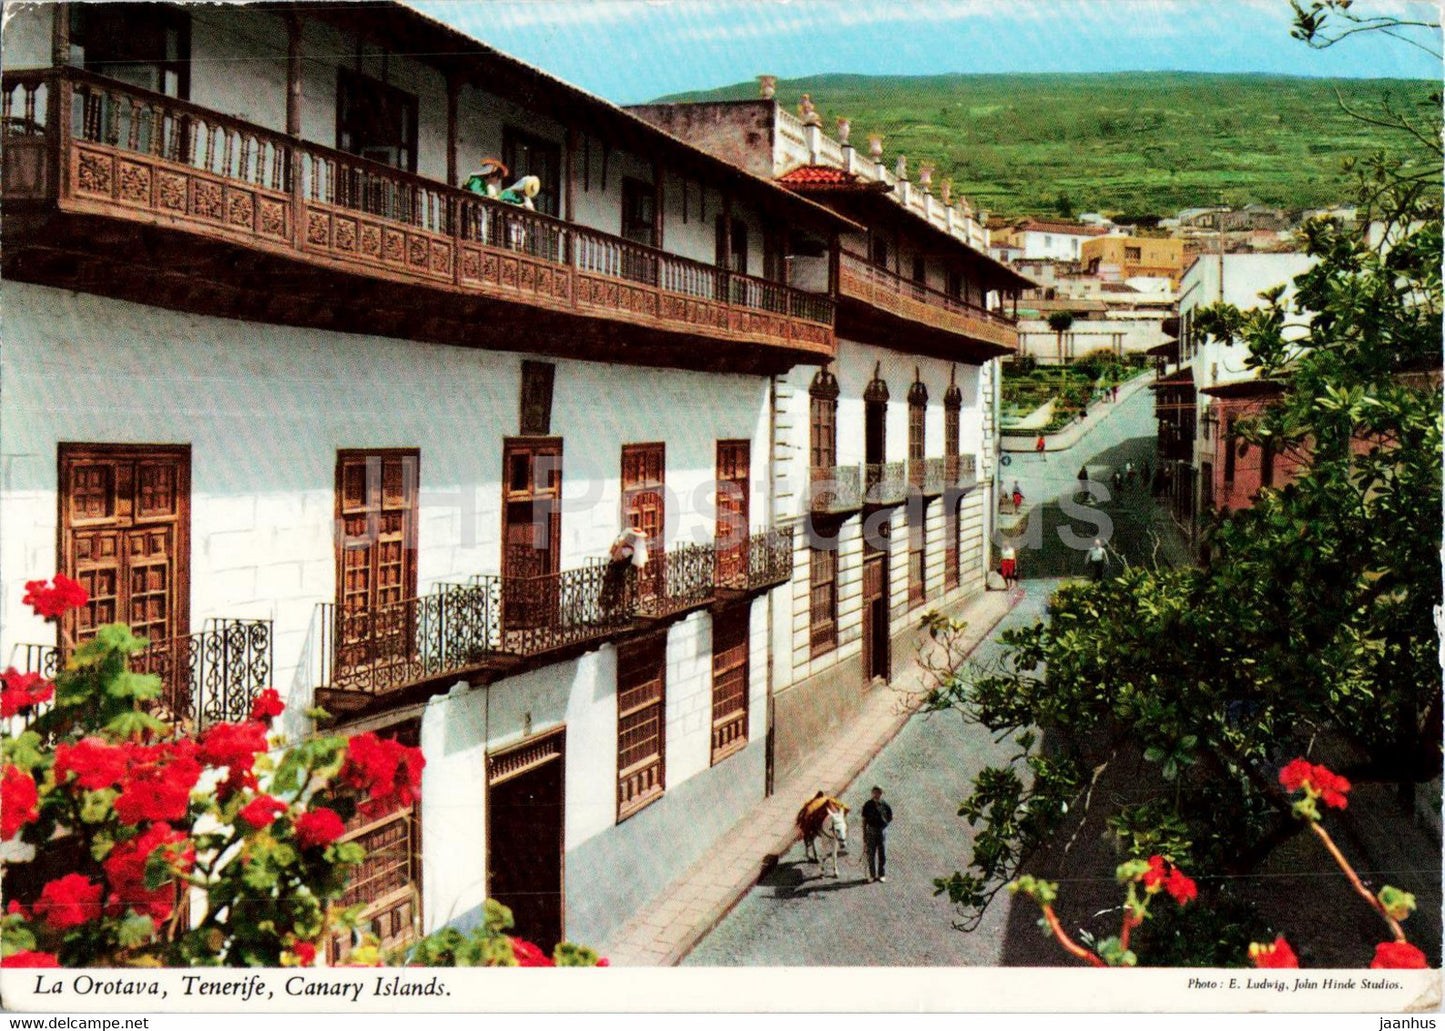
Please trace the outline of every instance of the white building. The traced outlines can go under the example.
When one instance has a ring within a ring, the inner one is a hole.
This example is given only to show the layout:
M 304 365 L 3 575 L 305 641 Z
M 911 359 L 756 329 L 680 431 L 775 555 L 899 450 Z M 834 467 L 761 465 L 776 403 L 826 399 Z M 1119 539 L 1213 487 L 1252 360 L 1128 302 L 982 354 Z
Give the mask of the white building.
M 597 942 L 681 872 L 764 793 L 768 735 L 769 589 L 790 579 L 793 542 L 774 519 L 792 500 L 775 496 L 779 386 L 836 358 L 833 297 L 787 283 L 790 254 L 829 253 L 846 222 L 828 209 L 660 133 L 646 122 L 399 5 L 233 6 L 54 4 L 8 9 L 5 31 L 3 474 L 0 497 L 0 651 L 6 661 L 43 669 L 106 621 L 130 621 L 153 640 L 140 662 L 163 677 L 169 711 L 186 727 L 244 715 L 257 688 L 274 684 L 288 700 L 287 730 L 309 734 L 308 708 L 322 702 L 340 730 L 371 729 L 420 744 L 427 761 L 421 804 L 351 832 L 374 856 L 351 891 L 388 945 L 448 923 L 469 924 L 488 894 L 512 906 L 526 937 Z M 58 631 L 20 607 L 24 581 L 58 570 L 83 581 L 93 600 Z M 540 180 L 534 211 L 455 188 L 488 155 Z M 608 563 L 610 545 L 629 524 L 649 533 L 651 560 L 640 576 Z
M 849 143 L 846 121 L 835 141 L 814 120 L 795 118 L 770 97 L 754 101 L 645 106 L 633 110 L 670 132 L 778 181 L 851 219 L 834 253 L 807 256 L 795 249 L 794 279 L 835 285 L 838 296 L 839 359 L 820 371 L 800 366 L 775 381 L 774 510 L 777 525 L 796 525 L 791 597 L 774 598 L 773 650 L 774 760 L 780 776 L 858 711 L 868 691 L 907 667 L 916 653 L 918 617 L 930 608 L 949 611 L 982 591 L 989 562 L 997 430 L 999 356 L 1014 353 L 1018 336 L 1009 306 L 1031 281 L 987 257 L 988 238 L 967 204 L 944 190 L 936 197 L 924 168 L 912 182 L 903 161 L 884 163 L 881 138 L 870 138 L 870 155 L 860 155 Z
M 1058 219 L 1027 218 L 1001 231 L 995 230 L 992 236 L 999 244 L 1022 250 L 1022 260 L 1080 261 L 1083 243 L 1088 239 L 1109 234 L 1106 226 Z

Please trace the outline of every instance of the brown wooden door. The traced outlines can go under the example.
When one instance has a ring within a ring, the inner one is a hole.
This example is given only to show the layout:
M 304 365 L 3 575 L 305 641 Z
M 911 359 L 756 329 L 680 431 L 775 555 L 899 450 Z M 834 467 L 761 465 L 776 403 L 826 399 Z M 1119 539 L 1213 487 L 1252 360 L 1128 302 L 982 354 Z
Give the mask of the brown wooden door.
M 719 441 L 717 447 L 717 525 L 715 539 L 717 554 L 717 577 L 719 583 L 730 584 L 746 581 L 748 569 L 750 442 L 743 441 Z
M 888 567 L 886 551 L 865 543 L 863 571 L 863 651 L 865 680 L 871 683 L 874 677 L 881 676 L 887 679 L 889 675 L 889 621 L 888 598 Z
M 556 621 L 560 564 L 560 506 L 562 471 L 562 442 L 558 437 L 534 440 L 509 440 L 504 443 L 503 622 L 505 630 L 529 630 L 553 625 Z
M 623 446 L 622 452 L 622 497 L 624 522 L 627 526 L 640 530 L 647 535 L 648 563 L 638 580 L 639 598 L 648 599 L 665 593 L 664 543 L 665 527 L 665 449 L 662 443 Z
M 548 955 L 565 936 L 565 834 L 564 813 L 565 731 L 558 730 L 488 757 L 487 850 L 488 895 L 512 910 L 516 935 L 539 945 Z
M 61 629 L 63 651 L 94 636 L 100 625 L 123 621 L 158 647 L 188 631 L 190 450 L 188 446 L 61 445 L 59 450 L 61 527 L 60 570 L 85 586 L 91 598 L 87 605 L 65 615 Z
M 420 453 L 414 449 L 387 449 L 371 451 L 339 450 L 337 462 L 338 574 L 337 596 L 336 665 L 338 671 L 369 669 L 405 661 L 414 651 L 415 598 L 417 594 L 416 529 Z
M 367 856 L 351 876 L 340 902 L 340 907 L 362 906 L 358 925 L 378 937 L 384 950 L 400 948 L 415 940 L 420 935 L 422 915 L 421 842 L 420 802 L 407 806 L 396 806 L 387 812 L 366 817 L 359 814 L 348 821 L 342 841 L 358 843 Z M 420 742 L 420 721 L 411 721 L 376 733 L 416 748 Z M 329 940 L 328 963 L 344 963 L 353 945 L 349 934 L 336 934 Z

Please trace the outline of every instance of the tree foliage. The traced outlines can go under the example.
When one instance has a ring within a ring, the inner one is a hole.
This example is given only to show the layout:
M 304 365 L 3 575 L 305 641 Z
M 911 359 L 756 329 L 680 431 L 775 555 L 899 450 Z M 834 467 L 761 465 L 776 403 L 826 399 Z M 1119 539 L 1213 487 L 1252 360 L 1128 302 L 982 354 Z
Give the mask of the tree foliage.
M 1009 762 L 982 770 L 958 811 L 977 830 L 969 867 L 934 882 L 959 908 L 967 927 L 1028 859 L 1094 804 L 1091 788 L 1120 755 L 1140 755 L 1159 770 L 1152 788 L 1108 816 L 1126 859 L 1158 852 L 1205 875 L 1249 871 L 1298 828 L 1276 780 L 1285 755 L 1310 755 L 1323 741 L 1353 760 L 1341 771 L 1352 779 L 1414 783 L 1440 776 L 1441 684 L 1434 614 L 1441 601 L 1441 227 L 1438 195 L 1410 164 L 1380 157 L 1361 182 L 1364 219 L 1357 230 L 1326 219 L 1305 224 L 1299 243 L 1317 262 L 1295 281 L 1292 299 L 1273 289 L 1252 312 L 1217 306 L 1200 322 L 1205 332 L 1248 346 L 1250 364 L 1282 386 L 1281 402 L 1238 428 L 1247 446 L 1267 446 L 1299 463 L 1299 476 L 1286 487 L 1263 490 L 1252 509 L 1223 515 L 1209 533 L 1207 563 L 1184 569 L 1128 568 L 1110 582 L 1064 585 L 1049 602 L 1048 620 L 1004 634 L 1005 656 L 996 666 L 942 677 L 927 701 L 932 709 L 952 709 L 1019 746 Z

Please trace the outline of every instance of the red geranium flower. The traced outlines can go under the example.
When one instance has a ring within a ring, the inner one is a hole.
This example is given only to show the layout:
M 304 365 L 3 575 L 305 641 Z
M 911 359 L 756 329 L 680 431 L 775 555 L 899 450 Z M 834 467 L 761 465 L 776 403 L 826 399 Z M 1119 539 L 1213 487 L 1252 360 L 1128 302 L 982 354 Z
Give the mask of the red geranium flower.
M 254 701 L 250 714 L 250 719 L 254 721 L 262 721 L 283 714 L 285 707 L 276 689 L 269 688 L 260 692 Z
M 314 964 L 317 952 L 315 944 L 308 941 L 300 941 L 291 946 L 290 950 L 298 959 L 303 966 L 310 966 Z
M 257 753 L 265 752 L 267 748 L 265 724 L 256 720 L 238 724 L 220 723 L 211 727 L 200 740 L 199 755 L 202 760 L 213 767 L 228 767 L 232 770 L 252 770 Z
M 183 819 L 186 815 L 191 794 L 204 768 L 195 760 L 196 748 L 193 742 L 183 741 L 148 748 L 132 747 L 132 764 L 122 786 L 122 793 L 114 802 L 115 814 L 124 823 L 135 825 L 145 820 L 169 821 Z
M 260 795 L 240 810 L 239 815 L 254 827 L 263 828 L 270 825 L 280 813 L 286 812 L 288 808 L 287 804 L 269 795 Z
M 1171 871 L 1164 885 L 1166 891 L 1181 906 L 1197 898 L 1197 887 L 1194 881 L 1176 868 Z
M 38 793 L 34 779 L 30 774 L 14 766 L 6 765 L 0 778 L 0 840 L 9 840 L 24 826 L 38 819 Z
M 512 944 L 514 956 L 519 967 L 551 967 L 555 965 L 553 959 L 547 955 L 535 944 L 513 936 L 510 940 Z
M 1256 967 L 1266 969 L 1299 967 L 1297 956 L 1283 936 L 1278 936 L 1273 944 L 1252 943 L 1249 948 L 1250 956 Z
M 1148 861 L 1148 868 L 1140 878 L 1145 889 L 1151 893 L 1156 892 L 1162 888 L 1168 874 L 1168 868 L 1165 860 L 1160 855 L 1152 855 Z
M 319 807 L 302 814 L 295 822 L 295 834 L 298 845 L 303 849 L 313 847 L 329 845 L 345 832 L 344 823 L 335 811 L 324 807 Z
M 1427 959 L 1421 950 L 1409 942 L 1380 942 L 1376 947 L 1375 956 L 1370 965 L 1370 969 L 1424 969 L 1428 967 Z
M 31 951 L 22 951 L 0 958 L 0 967 L 21 968 L 59 968 L 59 963 L 57 957 L 51 953 Z
M 144 871 L 151 857 L 157 850 L 164 850 L 169 866 L 181 873 L 188 873 L 194 866 L 195 848 L 185 833 L 173 830 L 167 823 L 154 823 L 136 839 L 115 846 L 102 865 L 112 889 L 107 901 L 106 912 L 117 917 L 127 908 L 159 920 L 167 919 L 174 910 L 175 892 L 169 878 L 155 888 L 148 888 Z
M 1280 782 L 1288 791 L 1293 792 L 1303 788 L 1322 799 L 1326 805 L 1335 808 L 1347 808 L 1346 796 L 1351 789 L 1351 784 L 1347 779 L 1334 773 L 1323 765 L 1312 764 L 1302 758 L 1296 758 L 1280 771 Z
M 46 884 L 33 908 L 36 916 L 43 919 L 53 928 L 62 929 L 78 925 L 99 916 L 102 887 L 80 874 L 73 873 Z
M 56 782 L 63 785 L 72 771 L 76 774 L 79 786 L 89 791 L 113 787 L 123 779 L 130 763 L 132 754 L 131 749 L 125 746 L 111 746 L 99 738 L 89 737 L 73 745 L 59 744 L 56 748 L 53 770 Z
M 40 616 L 47 619 L 55 618 L 69 610 L 86 604 L 89 599 L 88 592 L 79 582 L 58 573 L 54 578 L 52 586 L 44 580 L 26 582 L 26 593 L 22 600 Z
M 1295 758 L 1280 771 L 1279 777 L 1281 785 L 1288 791 L 1292 792 L 1300 789 L 1305 783 L 1309 781 L 1314 767 L 1306 760 L 1302 758 Z
M 1313 767 L 1312 784 L 1327 806 L 1343 809 L 1347 807 L 1346 795 L 1351 789 L 1351 783 L 1345 778 L 1335 774 L 1323 766 L 1317 765 Z
M 419 749 L 405 746 L 393 740 L 379 738 L 370 732 L 354 736 L 348 744 L 347 757 L 340 776 L 343 782 L 368 796 L 360 807 L 362 814 L 372 817 L 411 805 L 418 796 L 425 761 Z
M 21 673 L 11 666 L 0 677 L 0 717 L 7 718 L 13 717 L 31 706 L 49 699 L 53 696 L 54 685 L 36 673 Z
M 6 912 L 9 915 L 18 916 L 22 919 L 28 921 L 32 919 L 32 915 L 26 907 L 21 904 L 18 900 L 11 899 L 7 905 Z

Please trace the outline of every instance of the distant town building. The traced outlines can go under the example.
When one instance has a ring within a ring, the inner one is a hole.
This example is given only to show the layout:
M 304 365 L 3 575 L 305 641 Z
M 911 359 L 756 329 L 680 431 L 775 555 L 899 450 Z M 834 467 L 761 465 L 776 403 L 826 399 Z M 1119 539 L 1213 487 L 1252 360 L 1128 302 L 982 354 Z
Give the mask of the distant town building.
M 1082 254 L 1082 245 L 1086 241 L 1103 235 L 1109 231 L 1100 225 L 1059 219 L 1027 218 L 991 232 L 991 243 L 1020 248 L 1024 260 L 1043 259 L 1080 261 Z
M 1192 534 L 1219 509 L 1248 507 L 1260 488 L 1278 484 L 1289 472 L 1283 457 L 1244 442 L 1236 430 L 1242 420 L 1257 415 L 1279 391 L 1279 386 L 1261 378 L 1246 362 L 1248 351 L 1241 341 L 1208 340 L 1197 324 L 1199 310 L 1222 301 L 1245 311 L 1261 305 L 1260 292 L 1286 284 L 1286 302 L 1293 291 L 1292 280 L 1309 268 L 1316 259 L 1300 253 L 1274 254 L 1203 254 L 1184 273 L 1179 293 L 1179 369 L 1156 384 L 1156 416 L 1159 421 L 1159 463 L 1161 482 L 1170 511 Z
M 1184 267 L 1184 241 L 1177 239 L 1131 236 L 1107 235 L 1085 240 L 1081 247 L 1080 260 L 1085 269 L 1097 275 L 1107 269 L 1114 270 L 1120 279 L 1144 277 L 1164 278 L 1177 286 Z

